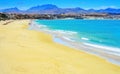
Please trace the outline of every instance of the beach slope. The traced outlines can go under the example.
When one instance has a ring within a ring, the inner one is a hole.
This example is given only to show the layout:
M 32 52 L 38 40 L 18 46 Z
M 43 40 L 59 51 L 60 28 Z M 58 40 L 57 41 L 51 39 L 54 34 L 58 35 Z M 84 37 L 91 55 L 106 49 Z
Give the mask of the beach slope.
M 31 21 L 29 20 L 15 20 L 11 22 L 7 21 L 1 21 L 0 24 L 0 74 L 120 74 L 120 67 L 112 64 L 103 59 L 93 55 L 85 53 L 81 51 L 70 48 L 54 42 L 52 40 L 52 36 L 44 33 L 31 30 L 28 30 L 28 23 Z M 7 22 L 8 22 L 7 24 L 3 25 L 3 24 Z

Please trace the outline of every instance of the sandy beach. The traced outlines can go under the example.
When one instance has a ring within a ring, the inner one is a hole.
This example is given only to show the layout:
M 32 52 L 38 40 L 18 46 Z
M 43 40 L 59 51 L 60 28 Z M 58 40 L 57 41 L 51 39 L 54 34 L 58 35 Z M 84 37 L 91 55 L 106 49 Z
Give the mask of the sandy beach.
M 120 74 L 120 66 L 115 65 L 101 58 L 94 55 L 83 52 L 63 45 L 58 43 L 55 43 L 51 35 L 45 33 L 32 30 L 30 30 L 28 29 L 30 20 L 16 20 L 12 21 L 0 21 L 0 74 Z M 6 24 L 5 23 L 7 22 L 6 26 L 2 24 Z

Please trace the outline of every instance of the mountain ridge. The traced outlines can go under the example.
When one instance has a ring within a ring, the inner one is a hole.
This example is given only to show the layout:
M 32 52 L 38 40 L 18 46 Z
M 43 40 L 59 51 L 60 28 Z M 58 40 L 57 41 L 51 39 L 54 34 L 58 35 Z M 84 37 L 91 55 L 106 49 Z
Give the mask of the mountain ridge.
M 18 13 L 33 14 L 73 14 L 88 13 L 120 13 L 120 9 L 113 8 L 99 9 L 100 10 L 93 9 L 89 9 L 87 10 L 79 7 L 71 8 L 59 8 L 58 6 L 50 4 L 44 4 L 46 5 L 42 5 L 34 6 L 28 9 L 23 11 L 24 10 L 21 10 L 18 8 L 17 7 L 4 9 L 0 10 L 1 13 Z

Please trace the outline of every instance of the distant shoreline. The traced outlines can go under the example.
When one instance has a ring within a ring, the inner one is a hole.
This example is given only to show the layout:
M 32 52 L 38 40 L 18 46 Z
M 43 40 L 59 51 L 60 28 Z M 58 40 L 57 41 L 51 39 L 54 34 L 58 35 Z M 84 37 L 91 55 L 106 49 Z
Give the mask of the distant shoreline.
M 87 13 L 89 14 L 20 14 L 12 13 L 14 14 L 10 13 L 12 14 L 4 13 L 0 13 L 0 20 L 7 20 L 11 19 L 15 20 L 19 19 L 17 20 L 24 19 L 44 19 L 42 20 L 46 19 L 50 20 L 54 19 L 52 20 L 57 19 L 86 19 L 95 20 L 93 19 L 100 20 L 98 19 L 102 20 L 106 19 L 104 20 L 109 19 L 116 20 L 120 20 L 120 15 L 107 14 L 105 13 L 91 14 Z

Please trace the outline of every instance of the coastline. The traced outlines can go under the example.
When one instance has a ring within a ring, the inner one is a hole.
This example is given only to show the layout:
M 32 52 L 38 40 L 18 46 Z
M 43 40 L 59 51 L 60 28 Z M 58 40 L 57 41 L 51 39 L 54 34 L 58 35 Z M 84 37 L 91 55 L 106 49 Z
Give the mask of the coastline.
M 94 44 L 82 42 L 75 42 L 67 38 L 62 36 L 58 33 L 53 33 L 48 30 L 43 30 L 45 29 L 40 30 L 40 27 L 47 27 L 44 25 L 39 25 L 38 27 L 37 22 L 36 24 L 34 19 L 31 23 L 31 24 L 30 28 L 34 30 L 35 30 L 49 34 L 53 36 L 53 41 L 64 45 L 75 49 L 78 50 L 91 54 L 97 56 L 106 60 L 109 62 L 114 63 L 112 64 L 119 65 L 120 67 L 120 60 L 119 56 L 120 58 L 119 52 L 120 54 L 120 49 L 118 48 L 117 48 L 106 46 L 99 45 L 95 44 L 97 45 Z M 117 50 L 112 50 L 115 49 Z
M 0 74 L 81 74 L 79 73 L 84 74 L 119 74 L 120 72 L 120 66 L 117 66 L 101 58 L 94 55 L 83 52 L 79 50 L 74 50 L 74 49 L 55 42 L 53 41 L 53 37 L 49 34 L 47 34 L 43 32 L 36 31 L 34 30 L 28 30 L 28 28 L 30 29 L 28 23 L 29 25 L 30 20 L 14 20 L 14 21 L 6 25 L 1 25 L 0 23 Z
M 78 50 L 82 51 L 86 53 L 94 55 L 104 59 L 109 62 L 116 65 L 120 66 L 120 56 L 115 54 L 111 53 L 112 51 L 107 50 L 104 48 L 98 48 L 101 46 L 97 45 L 96 45 L 88 43 L 77 43 L 69 41 L 61 37 L 56 38 L 58 37 L 54 37 L 54 41 L 58 43 L 62 44 L 75 49 Z

